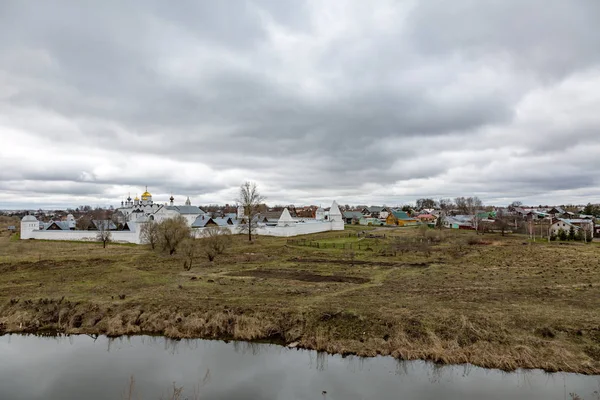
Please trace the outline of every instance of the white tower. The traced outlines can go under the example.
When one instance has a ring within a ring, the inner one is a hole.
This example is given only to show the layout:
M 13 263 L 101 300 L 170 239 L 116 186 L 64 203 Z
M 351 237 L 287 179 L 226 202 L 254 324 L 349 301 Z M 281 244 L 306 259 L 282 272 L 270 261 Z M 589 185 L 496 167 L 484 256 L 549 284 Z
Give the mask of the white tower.
M 33 215 L 28 215 L 22 218 L 21 225 L 20 239 L 28 239 L 33 238 L 33 231 L 39 231 L 39 222 Z
M 332 225 L 331 229 L 334 230 L 344 230 L 344 223 L 341 212 L 336 201 L 334 201 L 330 209 L 329 216 L 329 221 L 330 221 Z
M 315 215 L 315 219 L 321 221 L 325 219 L 325 212 L 323 208 L 319 206 L 319 207 L 316 211 Z
M 76 228 L 76 221 L 73 215 L 72 214 L 68 214 L 66 218 L 66 221 L 70 230 L 71 228 L 72 230 Z
M 278 221 L 277 226 L 291 226 L 296 223 L 294 219 L 291 215 L 288 209 L 286 208 L 285 208 L 282 213 Z
M 245 211 L 243 206 L 239 205 L 237 208 L 237 219 L 241 220 L 242 219 L 243 219 L 245 215 Z

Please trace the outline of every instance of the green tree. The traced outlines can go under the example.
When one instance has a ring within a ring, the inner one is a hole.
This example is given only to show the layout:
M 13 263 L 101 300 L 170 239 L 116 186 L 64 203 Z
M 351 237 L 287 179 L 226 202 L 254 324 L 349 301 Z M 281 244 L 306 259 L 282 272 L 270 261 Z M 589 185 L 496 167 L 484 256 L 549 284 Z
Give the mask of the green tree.
M 561 228 L 558 232 L 558 236 L 559 240 L 564 241 L 566 241 L 568 237 L 567 232 L 565 230 Z
M 572 224 L 569 230 L 568 236 L 568 240 L 575 240 L 575 230 Z
M 587 215 L 591 215 L 596 217 L 600 217 L 600 205 L 596 205 L 594 204 L 588 203 L 583 210 L 583 214 Z

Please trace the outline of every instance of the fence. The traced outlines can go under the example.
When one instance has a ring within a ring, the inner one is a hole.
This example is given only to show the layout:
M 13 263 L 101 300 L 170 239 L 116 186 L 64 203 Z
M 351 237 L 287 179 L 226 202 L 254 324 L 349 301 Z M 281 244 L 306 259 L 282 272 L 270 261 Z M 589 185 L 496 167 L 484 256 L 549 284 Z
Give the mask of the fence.
M 360 250 L 373 250 L 373 246 L 370 244 L 363 244 L 359 242 L 353 243 L 322 243 L 317 241 L 309 240 L 298 240 L 288 239 L 287 243 L 290 245 L 302 246 L 311 247 L 322 249 L 337 249 Z
M 361 243 L 360 241 L 349 243 L 336 243 L 327 242 L 327 240 L 346 238 L 366 238 L 385 239 L 386 235 L 384 234 L 378 235 L 367 232 L 359 232 L 357 233 L 346 233 L 341 235 L 329 236 L 324 236 L 319 238 L 301 239 L 288 239 L 286 244 L 290 245 L 310 247 L 322 249 L 337 249 L 360 250 L 373 250 L 373 243 Z

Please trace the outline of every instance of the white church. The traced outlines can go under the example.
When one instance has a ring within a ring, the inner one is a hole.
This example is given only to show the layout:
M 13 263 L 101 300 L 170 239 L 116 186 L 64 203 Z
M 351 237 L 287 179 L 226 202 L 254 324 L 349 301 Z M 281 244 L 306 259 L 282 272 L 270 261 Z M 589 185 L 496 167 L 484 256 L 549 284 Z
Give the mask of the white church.
M 203 210 L 196 206 L 192 206 L 189 196 L 184 205 L 175 205 L 173 196 L 171 195 L 169 204 L 165 205 L 153 202 L 152 195 L 148 191 L 146 186 L 146 190 L 141 196 L 141 200 L 137 196 L 132 200 L 130 195 L 127 200 L 121 202 L 121 207 L 114 211 L 124 220 L 120 222 L 141 222 L 154 221 L 159 222 L 165 219 L 174 217 L 181 214 L 188 222 L 190 226 L 195 222 L 197 218 L 206 214 Z
M 115 210 L 115 215 L 127 229 L 111 231 L 112 240 L 116 242 L 141 244 L 140 232 L 142 225 L 151 221 L 159 222 L 180 215 L 184 217 L 198 238 L 209 225 L 216 225 L 230 230 L 234 234 L 239 233 L 240 221 L 244 219 L 243 208 L 239 208 L 237 215 L 233 218 L 212 218 L 198 206 L 193 206 L 188 196 L 184 205 L 175 205 L 175 199 L 171 195 L 169 204 L 154 203 L 151 194 L 147 189 L 139 198 L 131 199 L 131 195 L 121 203 L 121 207 Z M 255 233 L 259 235 L 287 237 L 330 231 L 344 230 L 344 223 L 341 212 L 335 200 L 329 211 L 325 212 L 321 207 L 317 212 L 315 218 L 293 218 L 286 207 L 276 221 L 258 221 Z M 74 218 L 65 223 L 41 224 L 34 216 L 28 215 L 21 220 L 21 239 L 67 240 L 80 241 L 96 241 L 96 232 L 92 230 L 76 230 Z

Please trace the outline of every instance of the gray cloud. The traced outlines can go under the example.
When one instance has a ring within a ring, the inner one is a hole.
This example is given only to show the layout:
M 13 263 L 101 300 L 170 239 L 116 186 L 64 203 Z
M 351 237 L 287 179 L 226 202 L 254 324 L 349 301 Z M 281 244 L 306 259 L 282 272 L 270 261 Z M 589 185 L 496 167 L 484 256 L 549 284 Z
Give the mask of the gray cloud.
M 596 116 L 600 83 L 600 37 L 594 19 L 600 9 L 593 1 L 500 1 L 483 4 L 474 0 L 401 2 L 378 1 L 366 8 L 363 2 L 264 1 L 180 2 L 176 7 L 157 1 L 128 3 L 108 2 L 92 7 L 57 1 L 35 5 L 11 0 L 0 5 L 0 206 L 73 204 L 69 194 L 91 203 L 117 203 L 122 196 L 148 185 L 161 201 L 173 193 L 191 197 L 197 202 L 232 202 L 236 187 L 246 179 L 257 180 L 271 202 L 308 203 L 336 198 L 343 203 L 403 203 L 422 196 L 478 195 L 491 203 L 514 199 L 529 201 L 582 202 L 597 201 L 597 182 L 600 118 Z

